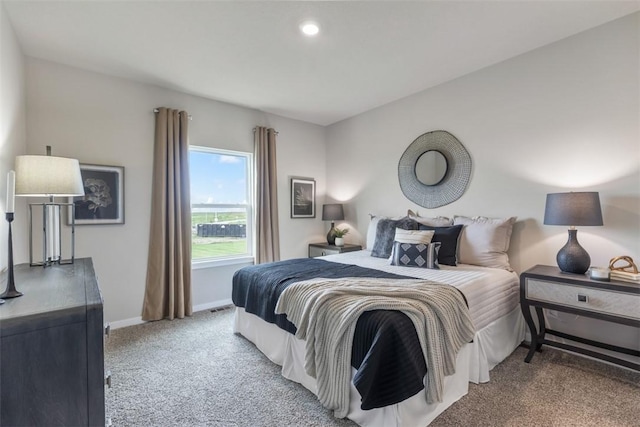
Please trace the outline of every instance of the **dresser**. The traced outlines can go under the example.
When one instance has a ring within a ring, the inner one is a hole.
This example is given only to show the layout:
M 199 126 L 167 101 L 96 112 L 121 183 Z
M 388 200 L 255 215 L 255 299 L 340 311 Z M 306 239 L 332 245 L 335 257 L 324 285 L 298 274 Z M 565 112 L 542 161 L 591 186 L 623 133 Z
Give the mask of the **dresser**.
M 105 426 L 105 403 L 103 303 L 91 258 L 75 259 L 75 264 L 46 267 L 30 267 L 26 264 L 14 266 L 16 288 L 23 296 L 6 300 L 0 307 L 0 426 Z M 6 273 L 0 282 L 2 290 L 6 285 Z
M 322 256 L 338 254 L 348 252 L 361 250 L 362 249 L 361 245 L 349 244 L 345 244 L 342 246 L 338 246 L 332 245 L 325 243 L 313 243 L 308 245 L 308 257 L 310 258 Z
M 522 311 L 532 337 L 530 349 L 525 359 L 527 363 L 531 361 L 536 351 L 541 349 L 543 344 L 560 348 L 621 365 L 631 369 L 640 370 L 640 364 L 586 348 L 547 339 L 545 335 L 551 335 L 571 341 L 614 352 L 640 357 L 640 350 L 621 347 L 591 340 L 586 338 L 547 328 L 544 316 L 543 309 L 550 309 L 598 319 L 619 324 L 640 327 L 640 285 L 616 280 L 606 282 L 593 280 L 583 274 L 573 274 L 561 272 L 558 267 L 538 265 L 522 273 L 520 277 L 520 299 Z M 537 319 L 537 326 L 532 316 L 531 308 L 534 308 Z

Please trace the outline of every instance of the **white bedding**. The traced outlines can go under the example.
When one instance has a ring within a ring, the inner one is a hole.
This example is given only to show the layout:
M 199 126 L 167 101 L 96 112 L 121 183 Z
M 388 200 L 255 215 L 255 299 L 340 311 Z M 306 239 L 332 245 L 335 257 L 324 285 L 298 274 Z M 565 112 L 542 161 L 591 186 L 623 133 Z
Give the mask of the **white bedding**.
M 467 299 L 471 316 L 476 330 L 480 330 L 496 319 L 503 316 L 513 310 L 519 304 L 519 280 L 517 274 L 501 269 L 491 268 L 460 264 L 456 267 L 441 265 L 439 270 L 422 268 L 397 266 L 390 265 L 389 259 L 372 257 L 369 250 L 363 250 L 321 257 L 325 260 L 338 263 L 353 264 L 364 267 L 412 277 L 431 280 L 454 286 L 461 290 Z
M 427 404 L 424 393 L 419 393 L 404 401 L 397 404 L 365 411 L 360 408 L 360 396 L 355 386 L 351 384 L 350 408 L 347 417 L 362 426 L 401 427 L 426 426 L 437 416 L 467 393 L 469 382 L 479 383 L 489 381 L 489 371 L 508 356 L 524 340 L 525 326 L 518 304 L 518 278 L 516 274 L 505 270 L 465 265 L 455 267 L 441 266 L 441 270 L 393 266 L 385 259 L 371 257 L 367 250 L 322 257 L 328 261 L 353 264 L 403 275 L 448 283 L 460 289 L 468 300 L 472 319 L 476 327 L 476 333 L 473 342 L 465 345 L 459 353 L 456 362 L 456 374 L 445 378 L 443 403 Z M 304 371 L 305 343 L 289 333 L 237 307 L 234 323 L 234 331 L 243 335 L 275 363 L 282 366 L 282 376 L 301 384 L 316 394 L 317 388 L 316 380 Z

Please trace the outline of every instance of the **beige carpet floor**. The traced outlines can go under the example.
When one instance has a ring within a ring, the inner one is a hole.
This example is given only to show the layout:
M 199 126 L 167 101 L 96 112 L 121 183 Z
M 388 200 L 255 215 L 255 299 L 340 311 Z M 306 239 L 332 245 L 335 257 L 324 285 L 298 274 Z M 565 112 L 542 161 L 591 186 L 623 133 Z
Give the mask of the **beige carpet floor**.
M 279 367 L 272 363 L 245 339 L 232 333 L 233 311 L 225 310 L 217 312 L 200 312 L 188 319 L 156 322 L 115 330 L 107 341 L 105 349 L 105 365 L 112 373 L 113 387 L 106 391 L 107 415 L 115 426 L 356 426 L 351 421 L 336 419 L 320 405 L 315 396 L 302 387 L 281 377 Z M 469 393 L 430 424 L 435 427 L 454 426 L 640 426 L 640 374 L 548 348 L 536 355 L 530 364 L 523 363 L 526 349 L 520 348 L 491 372 L 491 382 L 479 385 L 470 384 Z

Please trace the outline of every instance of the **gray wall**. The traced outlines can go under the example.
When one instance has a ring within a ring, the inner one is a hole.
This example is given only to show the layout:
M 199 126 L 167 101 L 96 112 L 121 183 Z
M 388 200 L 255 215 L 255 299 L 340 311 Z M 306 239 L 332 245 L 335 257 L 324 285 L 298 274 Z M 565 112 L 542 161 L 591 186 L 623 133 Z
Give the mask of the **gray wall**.
M 0 252 L 0 272 L 6 268 L 8 261 L 7 250 L 8 224 L 5 219 L 6 197 L 6 182 L 7 172 L 13 169 L 15 156 L 26 153 L 26 127 L 24 60 L 13 30 L 5 11 L 4 4 L 0 2 L 0 184 Z M 27 242 L 23 239 L 14 235 L 22 236 L 26 234 L 26 215 L 16 214 L 12 225 L 14 236 L 14 256 L 16 260 L 26 260 Z M 26 206 L 25 200 L 18 198 L 16 202 L 16 212 L 25 212 Z
M 640 53 L 639 44 L 640 12 L 579 34 L 333 125 L 327 128 L 327 157 L 334 160 L 327 164 L 327 190 L 330 198 L 348 203 L 349 217 L 359 233 L 348 236 L 364 242 L 370 214 L 403 215 L 408 208 L 418 209 L 422 216 L 480 215 L 494 217 L 518 216 L 509 252 L 512 265 L 519 273 L 537 264 L 555 265 L 555 255 L 567 240 L 567 228 L 542 225 L 546 193 L 568 191 L 599 191 L 603 209 L 604 227 L 579 227 L 578 239 L 591 256 L 593 265 L 606 266 L 612 257 L 625 254 L 640 262 Z M 430 210 L 414 205 L 401 192 L 397 177 L 397 162 L 408 145 L 422 133 L 440 129 L 450 131 L 466 146 L 472 158 L 473 170 L 469 187 L 461 199 L 447 206 Z M 640 349 L 640 329 L 549 311 L 548 319 L 557 329 Z
M 333 125 L 327 128 L 327 157 L 328 197 L 348 203 L 349 216 L 360 234 L 349 238 L 364 241 L 370 214 L 403 215 L 409 207 L 424 216 L 480 215 L 494 217 L 518 216 L 510 252 L 512 266 L 520 272 L 538 263 L 554 264 L 557 252 L 567 239 L 566 227 L 542 226 L 546 193 L 566 191 L 600 191 L 605 227 L 586 227 L 579 230 L 579 240 L 591 255 L 594 265 L 607 265 L 610 258 L 627 253 L 640 261 L 640 213 L 639 54 L 638 37 L 639 17 L 637 13 L 487 68 Z M 437 209 L 421 208 L 405 198 L 400 189 L 397 176 L 397 163 L 407 146 L 422 133 L 439 129 L 451 132 L 464 144 L 472 157 L 473 170 L 468 190 L 458 201 Z
M 266 114 L 258 111 L 139 83 L 32 58 L 26 58 L 27 101 L 27 130 L 28 150 L 29 154 L 44 154 L 46 145 L 52 145 L 54 155 L 77 158 L 82 163 L 125 166 L 125 225 L 85 225 L 76 227 L 76 255 L 93 257 L 105 301 L 105 316 L 108 321 L 120 321 L 139 318 L 143 299 L 148 248 L 154 129 L 154 108 L 164 106 L 186 110 L 194 117 L 190 124 L 190 144 L 250 152 L 253 148 L 253 127 L 258 124 L 278 129 L 278 183 L 281 238 L 281 254 L 283 258 L 306 256 L 306 243 L 323 238 L 325 226 L 320 219 L 289 219 L 289 176 L 307 176 L 317 179 L 317 200 L 322 203 L 325 185 L 325 152 L 323 127 Z M 231 276 L 242 264 L 194 270 L 193 305 L 200 308 L 228 301 L 231 296 Z
M 191 144 L 251 151 L 254 125 L 270 125 L 279 131 L 278 150 L 282 258 L 306 256 L 306 243 L 323 240 L 327 225 L 319 219 L 289 219 L 289 176 L 303 176 L 316 178 L 318 208 L 325 199 L 347 202 L 345 225 L 354 227 L 346 242 L 363 243 L 370 213 L 397 215 L 412 207 L 424 215 L 454 215 L 519 216 L 510 251 L 512 264 L 519 272 L 537 263 L 553 264 L 557 250 L 567 241 L 565 228 L 541 225 L 546 192 L 590 189 L 601 193 L 606 226 L 580 229 L 579 238 L 596 265 L 604 265 L 613 256 L 627 254 L 640 260 L 640 174 L 638 14 L 580 34 L 325 128 L 207 99 L 22 56 L 2 7 L 1 77 L 2 95 L 0 176 L 5 176 L 18 153 L 43 154 L 45 145 L 53 145 L 54 154 L 79 158 L 80 162 L 124 166 L 126 178 L 126 224 L 114 226 L 82 226 L 77 229 L 77 256 L 93 256 L 105 300 L 106 320 L 125 322 L 139 318 L 144 287 L 149 221 L 154 108 L 161 106 L 186 109 L 194 118 L 191 124 Z M 458 137 L 471 153 L 474 165 L 470 186 L 459 202 L 434 210 L 423 209 L 410 203 L 401 193 L 397 179 L 397 161 L 404 150 L 418 135 L 433 129 L 446 129 Z M 194 270 L 194 305 L 199 308 L 230 298 L 230 277 L 240 265 Z M 14 240 L 20 262 L 26 261 L 26 215 L 18 215 Z M 620 327 L 614 334 L 620 341 L 639 340 L 636 332 Z M 589 320 L 566 319 L 568 328 L 591 329 Z M 0 220 L 0 240 L 6 235 L 6 223 Z M 16 210 L 26 212 L 24 201 L 20 201 Z M 3 207 L 5 189 L 2 185 L 0 203 Z M 0 265 L 7 265 L 3 250 Z

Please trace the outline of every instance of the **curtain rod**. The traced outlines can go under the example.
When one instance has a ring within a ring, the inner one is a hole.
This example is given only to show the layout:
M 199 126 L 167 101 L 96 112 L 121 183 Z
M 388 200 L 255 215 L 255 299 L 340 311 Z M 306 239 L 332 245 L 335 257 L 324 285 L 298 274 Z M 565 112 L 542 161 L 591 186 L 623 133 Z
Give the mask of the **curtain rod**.
M 279 135 L 279 132 L 274 130 L 274 132 L 276 136 Z M 258 127 L 254 127 L 253 130 L 254 134 L 256 132 L 257 128 Z
M 189 114 L 188 117 L 189 120 L 191 121 L 193 119 L 192 115 Z M 154 113 L 158 113 L 159 112 L 159 108 L 158 110 L 157 108 L 153 110 Z

